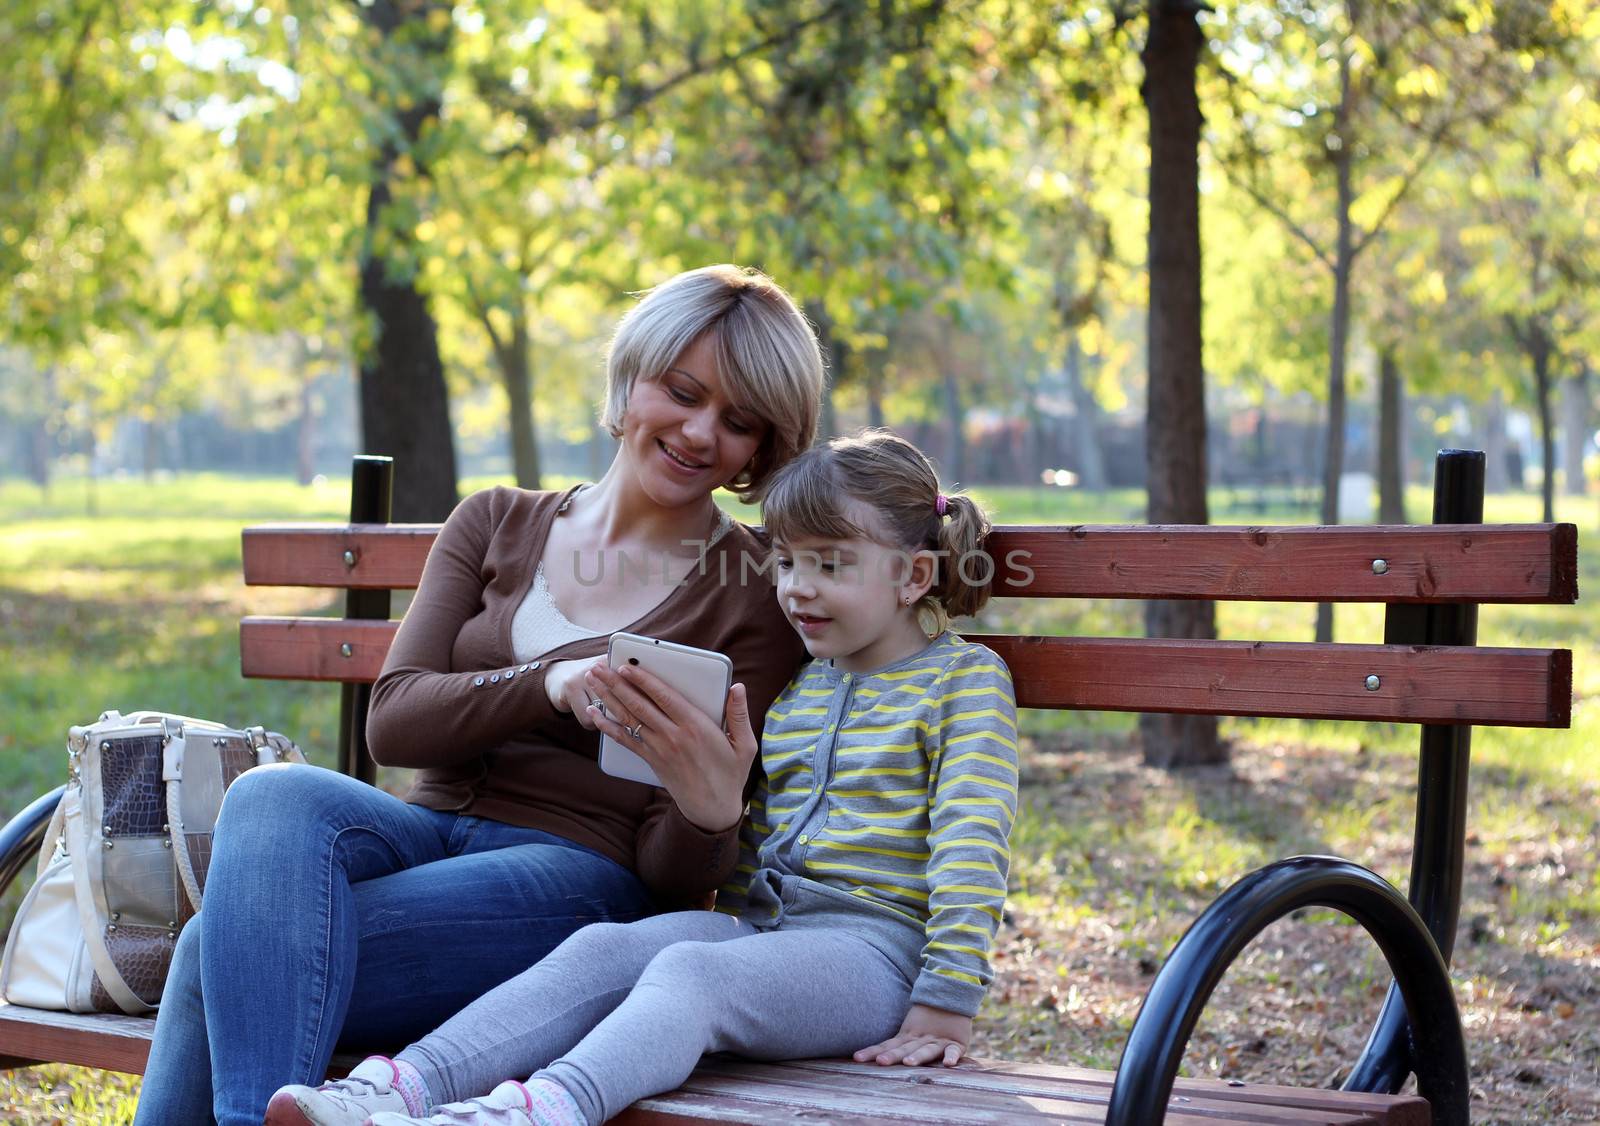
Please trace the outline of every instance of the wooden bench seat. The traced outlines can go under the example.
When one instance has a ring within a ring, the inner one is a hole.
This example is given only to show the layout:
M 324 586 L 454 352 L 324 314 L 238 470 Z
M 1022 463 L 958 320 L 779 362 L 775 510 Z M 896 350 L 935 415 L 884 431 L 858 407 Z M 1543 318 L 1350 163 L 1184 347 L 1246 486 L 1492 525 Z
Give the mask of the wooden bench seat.
M 717 1058 L 707 1060 L 679 1091 L 641 1101 L 614 1122 L 636 1126 L 664 1126 L 682 1122 L 789 1123 L 1001 1124 L 1020 1122 L 1102 1123 L 1111 1085 L 1110 1073 L 1058 1066 L 970 1058 L 956 1069 L 883 1068 L 846 1061 L 818 1060 L 765 1064 Z M 1414 1096 L 1387 1096 L 1207 1080 L 1179 1080 L 1169 1105 L 1169 1122 L 1353 1126 L 1427 1126 L 1427 1103 Z M 50 1061 L 138 1074 L 144 1071 L 155 1022 L 152 1018 L 48 1012 L 0 1004 L 0 1043 L 16 1055 L 0 1058 L 2 1067 Z M 359 1058 L 338 1056 L 331 1073 L 344 1074 Z
M 144 1073 L 154 1026 L 153 1018 L 106 1014 L 86 1015 L 25 1008 L 0 1001 L 0 1046 L 5 1054 L 0 1057 L 0 1067 L 10 1068 L 55 1062 L 135 1074 Z
M 1285 861 L 1244 877 L 1190 929 L 1158 976 L 1125 1048 L 1113 1122 L 1133 1126 L 1156 1117 L 1201 1004 L 1247 936 L 1288 910 L 1313 903 L 1346 911 L 1369 929 L 1416 997 L 1432 989 L 1419 1042 L 1442 1028 L 1459 1064 L 1440 1070 L 1411 1052 L 1401 997 L 1393 990 L 1366 1052 L 1351 1071 L 1365 1091 L 1394 1091 L 1413 1070 L 1436 1106 L 1421 1097 L 1178 1079 L 1165 1103 L 1169 1122 L 1454 1124 L 1466 1121 L 1465 1051 L 1446 973 L 1460 896 L 1470 724 L 1565 728 L 1571 718 L 1572 656 L 1566 649 L 1477 647 L 1477 603 L 1560 604 L 1577 600 L 1577 534 L 1571 525 L 1481 525 L 1481 455 L 1452 455 L 1439 474 L 1467 472 L 1467 483 L 1439 487 L 1434 526 L 1317 528 L 1090 526 L 997 528 L 988 541 L 998 597 L 1367 602 L 1387 605 L 1384 636 L 1365 644 L 975 635 L 1007 660 L 1021 707 L 1408 722 L 1422 725 L 1415 855 L 1408 903 L 1381 879 L 1347 862 L 1315 857 Z M 678 1091 L 644 1100 L 617 1120 L 635 1124 L 707 1122 L 1004 1123 L 1023 1121 L 1106 1122 L 1114 1074 L 1043 1065 L 972 1059 L 958 1069 L 886 1069 L 836 1060 L 764 1064 L 712 1058 Z M 371 780 L 364 739 L 365 696 L 397 627 L 389 617 L 389 591 L 415 588 L 438 527 L 389 524 L 359 501 L 347 526 L 267 525 L 243 530 L 243 572 L 249 585 L 288 585 L 348 591 L 345 617 L 245 618 L 240 626 L 243 675 L 342 683 L 341 766 Z M 59 1061 L 123 1071 L 143 1071 L 153 1021 L 122 1017 L 81 1017 L 0 1006 L 0 1062 Z M 25 832 L 7 826 L 8 859 L 25 852 Z M 358 459 L 358 483 L 378 459 Z
M 937 1126 L 972 1123 L 1002 1126 L 1017 1122 L 1103 1123 L 1111 1086 L 1111 1074 L 1087 1069 L 971 1058 L 956 1068 L 885 1068 L 848 1061 L 815 1060 L 766 1064 L 730 1059 L 708 1059 L 677 1092 L 643 1100 L 613 1121 L 624 1126 L 664 1126 L 668 1123 L 713 1121 L 768 1124 L 808 1122 L 923 1124 Z M 1179 1080 L 1168 1106 L 1168 1123 L 1335 1124 L 1384 1124 L 1388 1126 L 1425 1126 L 1430 1121 L 1426 1102 L 1414 1096 L 1386 1096 L 1204 1080 Z

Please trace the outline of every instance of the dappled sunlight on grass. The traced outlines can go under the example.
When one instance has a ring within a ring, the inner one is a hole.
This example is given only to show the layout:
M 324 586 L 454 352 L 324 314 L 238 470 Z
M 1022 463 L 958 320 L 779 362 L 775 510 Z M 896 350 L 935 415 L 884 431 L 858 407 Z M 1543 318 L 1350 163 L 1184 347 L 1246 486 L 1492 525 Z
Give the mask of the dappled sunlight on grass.
M 49 1065 L 8 1072 L 0 1082 L 0 1113 L 7 1123 L 67 1124 L 71 1126 L 122 1126 L 133 1121 L 140 1080 L 135 1076 L 60 1065 Z
M 1046 740 L 1025 748 L 1024 808 L 1015 833 L 1012 887 L 993 997 L 980 1021 L 978 1052 L 1111 1067 L 1152 976 L 1178 936 L 1219 891 L 1245 872 L 1275 858 L 1302 852 L 1332 852 L 1365 863 L 1403 887 L 1408 877 L 1414 801 L 1411 757 L 1306 744 L 1241 743 L 1231 769 L 1210 768 L 1173 775 L 1140 767 L 1133 749 L 1062 752 Z M 1592 768 L 1582 786 L 1487 764 L 1475 774 L 1455 975 L 1474 1064 L 1474 1122 L 1509 1124 L 1533 1121 L 1590 1121 L 1600 1102 L 1600 1037 L 1591 1013 L 1600 996 L 1599 823 L 1600 791 Z M 1357 1054 L 1390 979 L 1383 960 L 1360 927 L 1331 911 L 1308 911 L 1270 927 L 1234 965 L 1207 1008 L 1185 1059 L 1188 1074 L 1319 1085 L 1336 1084 Z
M 233 476 L 213 472 L 178 475 L 160 475 L 149 481 L 134 475 L 92 483 L 82 478 L 57 478 L 46 493 L 20 480 L 0 480 L 0 510 L 9 520 L 52 519 L 69 521 L 135 518 L 167 522 L 177 513 L 232 520 L 237 524 L 273 520 L 310 520 L 343 519 L 349 512 L 349 477 L 329 478 L 304 488 L 282 478 Z M 95 511 L 90 510 L 90 495 L 94 497 Z

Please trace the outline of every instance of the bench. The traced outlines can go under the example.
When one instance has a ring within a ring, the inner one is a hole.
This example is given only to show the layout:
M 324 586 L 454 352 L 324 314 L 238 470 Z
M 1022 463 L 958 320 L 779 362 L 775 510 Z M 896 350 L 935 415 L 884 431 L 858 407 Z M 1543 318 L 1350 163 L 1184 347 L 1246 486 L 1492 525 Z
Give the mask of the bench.
M 1031 1119 L 1133 1126 L 1155 1122 L 1411 1124 L 1468 1122 L 1466 1052 L 1447 969 L 1461 896 L 1471 726 L 1565 727 L 1571 722 L 1571 651 L 1475 646 L 1478 603 L 1565 604 L 1577 600 L 1577 535 L 1573 525 L 1482 525 L 1483 455 L 1445 450 L 1438 459 L 1433 526 L 1350 527 L 1058 526 L 996 528 L 986 548 L 997 566 L 996 595 L 1017 597 L 1369 602 L 1387 606 L 1381 645 L 976 635 L 1008 661 L 1021 707 L 1406 722 L 1421 725 L 1416 831 L 1408 897 L 1359 864 L 1330 857 L 1290 857 L 1241 878 L 1199 917 L 1162 966 L 1134 1023 L 1116 1073 L 974 1058 L 955 1069 L 889 1069 L 828 1059 L 771 1064 L 709 1059 L 680 1090 L 638 1102 L 617 1121 L 634 1124 L 705 1122 L 1007 1123 Z M 1271 921 L 1312 905 L 1343 911 L 1367 928 L 1396 976 L 1368 1044 L 1341 1092 L 1230 1081 L 1176 1079 L 1185 1044 L 1209 995 L 1234 957 Z M 346 590 L 344 618 L 245 618 L 240 628 L 242 674 L 342 684 L 341 767 L 370 781 L 373 767 L 364 752 L 365 698 L 393 635 L 388 592 L 415 587 L 436 527 L 388 524 L 388 459 L 357 458 L 350 525 L 252 526 L 242 533 L 246 583 Z M 46 1013 L 0 1005 L 0 1066 L 51 1061 L 141 1073 L 152 1020 Z M 45 795 L 0 831 L 0 877 L 9 882 L 32 856 L 57 795 Z M 1392 1095 L 1415 1073 L 1418 1095 Z

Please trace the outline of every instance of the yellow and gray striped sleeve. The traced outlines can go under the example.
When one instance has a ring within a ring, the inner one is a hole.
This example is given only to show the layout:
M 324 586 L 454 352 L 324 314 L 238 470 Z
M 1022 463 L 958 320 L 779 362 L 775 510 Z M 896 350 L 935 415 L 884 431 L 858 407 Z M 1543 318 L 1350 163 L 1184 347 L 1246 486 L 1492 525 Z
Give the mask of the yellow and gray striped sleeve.
M 738 916 L 747 904 L 750 882 L 757 868 L 760 845 L 768 833 L 767 816 L 768 781 L 763 775 L 747 806 L 739 837 L 739 854 L 734 872 L 717 891 L 714 908 L 717 912 Z
M 999 657 L 982 645 L 968 644 L 945 671 L 938 685 L 938 728 L 930 733 L 930 798 L 927 877 L 929 909 L 921 972 L 911 994 L 913 1001 L 970 1016 L 976 1013 L 992 976 L 990 957 L 1005 898 L 1010 855 L 1008 840 L 1018 805 L 1018 756 L 1015 700 L 1010 674 Z
M 766 753 L 770 748 L 769 735 L 776 741 L 781 739 L 789 714 L 795 707 L 796 695 L 804 678 L 802 670 L 790 683 L 769 708 L 759 735 L 762 746 L 757 758 L 761 764 L 759 780 L 747 804 L 739 837 L 739 854 L 734 872 L 718 890 L 714 910 L 738 916 L 747 905 L 750 881 L 758 867 L 760 848 L 771 832 L 769 802 L 773 780 L 768 773 L 769 761 Z

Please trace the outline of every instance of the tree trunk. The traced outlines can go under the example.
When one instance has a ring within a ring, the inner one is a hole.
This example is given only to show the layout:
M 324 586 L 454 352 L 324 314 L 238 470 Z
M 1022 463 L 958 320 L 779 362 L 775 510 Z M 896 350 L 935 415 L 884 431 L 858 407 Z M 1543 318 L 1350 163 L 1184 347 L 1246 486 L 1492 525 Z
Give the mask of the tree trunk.
M 519 303 L 513 313 L 511 338 L 495 351 L 509 405 L 511 450 L 514 476 L 518 487 L 533 490 L 541 489 L 541 469 L 537 435 L 536 410 L 531 363 L 531 344 L 527 315 Z
M 947 426 L 947 456 L 943 474 L 948 484 L 964 487 L 969 483 L 967 475 L 967 453 L 964 430 L 964 407 L 961 395 L 960 380 L 950 352 L 950 326 L 946 324 L 943 330 L 945 337 L 939 360 L 942 383 L 942 395 Z
M 1570 496 L 1583 496 L 1586 492 L 1584 456 L 1593 430 L 1590 420 L 1590 370 L 1585 362 L 1564 384 L 1564 408 L 1563 433 L 1564 493 Z
M 874 349 L 871 354 L 865 357 L 864 371 L 869 427 L 880 428 L 885 427 L 885 417 L 883 405 L 884 387 L 884 365 L 888 354 L 883 349 Z
M 1330 327 L 1330 347 L 1321 522 L 1326 525 L 1338 524 L 1338 490 L 1344 467 L 1346 415 L 1346 369 L 1354 243 L 1350 211 L 1354 197 L 1351 173 L 1352 141 L 1346 129 L 1350 99 L 1350 61 L 1348 55 L 1341 55 L 1340 64 L 1342 93 L 1335 131 L 1342 141 L 1331 157 L 1335 165 L 1337 192 L 1337 245 L 1334 266 L 1334 298 Z M 1331 642 L 1334 625 L 1332 604 L 1322 603 L 1317 607 L 1315 637 L 1318 642 Z
M 1149 117 L 1150 154 L 1148 260 L 1150 289 L 1147 328 L 1149 375 L 1146 433 L 1149 519 L 1151 523 L 1207 523 L 1204 380 L 1202 362 L 1198 147 L 1202 119 L 1195 86 L 1198 58 L 1204 42 L 1193 4 L 1180 0 L 1150 0 L 1149 33 L 1143 56 L 1145 78 L 1143 94 Z M 1219 762 L 1227 758 L 1214 717 L 1144 714 L 1139 721 L 1145 762 L 1164 767 Z M 1148 636 L 1212 640 L 1216 636 L 1214 605 L 1208 602 L 1147 601 L 1146 624 Z
M 315 476 L 315 450 L 316 422 L 314 389 L 315 373 L 310 361 L 310 350 L 303 336 L 296 335 L 294 349 L 296 373 L 300 381 L 296 433 L 296 481 L 301 486 L 310 486 Z
M 392 181 L 402 142 L 421 170 L 415 148 L 425 125 L 439 117 L 441 84 L 411 77 L 405 85 L 419 85 L 396 95 L 394 140 L 386 141 L 374 160 L 360 263 L 360 305 L 374 327 L 374 340 L 360 360 L 359 395 L 363 452 L 395 457 L 394 519 L 398 522 L 443 521 L 457 502 L 457 477 L 448 399 L 433 317 L 413 277 L 393 274 L 389 260 L 373 248 L 384 243 L 394 246 L 402 258 L 413 237 L 410 230 L 395 227 L 386 213 L 393 194 Z M 431 2 L 397 4 L 392 0 L 377 0 L 359 8 L 361 17 L 382 33 L 386 50 L 409 56 L 410 67 L 398 66 L 378 83 L 379 90 L 413 71 L 428 75 L 441 70 L 446 53 L 449 19 L 440 22 L 443 32 L 429 32 L 432 12 L 449 10 Z
M 1485 488 L 1486 496 L 1508 492 L 1511 487 L 1508 469 L 1504 392 L 1497 386 L 1482 408 L 1483 414 L 1482 438 L 1485 457 Z
M 89 436 L 87 456 L 88 464 L 85 498 L 86 514 L 92 518 L 99 515 L 98 492 L 98 477 L 99 471 L 98 462 L 99 442 L 94 432 L 92 419 L 87 431 Z
M 1542 520 L 1547 523 L 1554 522 L 1554 477 L 1555 457 L 1550 365 L 1552 349 L 1551 341 L 1541 318 L 1532 321 L 1530 336 L 1530 357 L 1533 369 L 1540 429 L 1542 472 L 1541 479 Z
M 152 419 L 143 419 L 141 423 L 142 472 L 146 482 L 152 481 L 160 460 L 160 436 L 157 422 Z
M 50 433 L 45 418 L 37 416 L 26 419 L 21 425 L 25 428 L 24 439 L 28 477 L 48 497 L 52 466 Z
M 1404 486 L 1404 452 L 1403 429 L 1404 397 L 1403 383 L 1392 348 L 1384 347 L 1380 352 L 1378 474 L 1379 496 L 1379 524 L 1408 524 L 1405 509 Z
M 314 379 L 310 371 L 302 371 L 296 434 L 296 481 L 301 486 L 310 486 L 315 476 L 315 445 L 316 427 L 315 398 L 313 390 Z
M 826 381 L 819 424 L 819 439 L 826 439 L 838 435 L 839 431 L 834 394 L 842 375 L 848 353 L 844 344 L 835 334 L 833 321 L 819 300 L 816 304 L 813 318 L 819 345 L 826 367 Z
M 1035 485 L 1041 481 L 1040 471 L 1051 464 L 1050 447 L 1048 440 L 1048 421 L 1039 404 L 1040 390 L 1037 382 L 1030 380 L 1025 385 L 1023 407 L 1026 430 L 1017 444 L 1014 460 L 1015 482 L 1025 485 Z
M 1084 489 L 1096 493 L 1104 491 L 1108 485 L 1104 454 L 1100 438 L 1100 418 L 1099 405 L 1083 379 L 1083 364 L 1082 349 L 1075 336 L 1069 342 L 1066 355 L 1065 375 L 1074 409 L 1073 444 L 1077 460 L 1080 486 Z
M 817 441 L 823 441 L 839 435 L 839 428 L 834 396 L 834 386 L 830 380 L 824 387 L 819 418 Z

